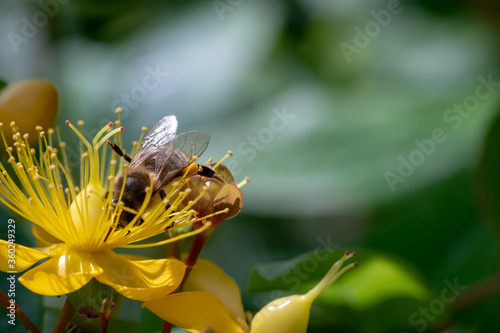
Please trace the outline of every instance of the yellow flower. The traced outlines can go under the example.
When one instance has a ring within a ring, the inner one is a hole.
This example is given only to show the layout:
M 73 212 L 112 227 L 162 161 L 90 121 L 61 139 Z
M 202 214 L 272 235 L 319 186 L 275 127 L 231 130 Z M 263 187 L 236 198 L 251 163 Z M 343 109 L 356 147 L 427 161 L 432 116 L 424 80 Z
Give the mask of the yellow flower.
M 209 260 L 200 258 L 190 274 L 184 286 L 184 292 L 171 294 L 156 300 L 147 301 L 142 305 L 166 321 L 191 332 L 199 332 L 206 328 L 211 328 L 214 332 L 235 333 L 248 333 L 249 331 L 246 321 L 239 288 L 235 281 L 219 267 Z
M 310 308 L 313 302 L 323 291 L 348 270 L 359 265 L 355 262 L 342 268 L 344 262 L 356 254 L 346 252 L 342 258 L 336 262 L 321 281 L 305 295 L 294 295 L 274 300 L 262 308 L 253 318 L 250 331 L 246 322 L 238 285 L 215 264 L 205 259 L 199 259 L 197 264 L 189 276 L 184 287 L 185 292 L 167 295 L 161 299 L 147 301 L 142 305 L 163 319 L 190 332 L 199 332 L 208 327 L 215 332 L 234 333 L 305 333 L 308 325 Z
M 14 145 L 9 147 L 2 129 L 1 135 L 9 157 L 10 171 L 0 162 L 0 201 L 15 213 L 34 223 L 33 234 L 44 248 L 35 249 L 15 244 L 15 257 L 8 258 L 8 241 L 0 241 L 0 270 L 11 272 L 25 271 L 42 259 L 48 260 L 24 273 L 18 280 L 27 288 L 33 292 L 44 295 L 61 295 L 70 293 L 84 286 L 93 278 L 113 288 L 128 298 L 144 301 L 171 293 L 181 283 L 186 267 L 181 261 L 172 259 L 139 260 L 135 257 L 116 254 L 112 249 L 146 247 L 160 245 L 191 235 L 195 232 L 183 234 L 174 239 L 151 243 L 143 242 L 153 236 L 164 233 L 167 226 L 180 227 L 197 221 L 189 205 L 177 210 L 172 209 L 190 193 L 179 193 L 179 187 L 174 187 L 161 204 L 146 212 L 151 193 L 150 189 L 144 202 L 135 219 L 124 228 L 117 229 L 116 216 L 130 209 L 111 203 L 111 195 L 104 188 L 110 188 L 115 175 L 124 169 L 123 160 L 106 162 L 111 152 L 106 149 L 106 141 L 120 132 L 123 128 L 110 129 L 114 123 L 109 123 L 96 134 L 91 143 L 84 138 L 80 131 L 67 121 L 67 125 L 77 134 L 81 141 L 81 158 L 79 187 L 73 181 L 69 167 L 65 142 L 59 142 L 59 149 L 55 148 L 55 135 L 60 135 L 50 128 L 46 133 L 38 126 L 39 154 L 30 146 L 27 135 L 22 136 L 12 122 Z

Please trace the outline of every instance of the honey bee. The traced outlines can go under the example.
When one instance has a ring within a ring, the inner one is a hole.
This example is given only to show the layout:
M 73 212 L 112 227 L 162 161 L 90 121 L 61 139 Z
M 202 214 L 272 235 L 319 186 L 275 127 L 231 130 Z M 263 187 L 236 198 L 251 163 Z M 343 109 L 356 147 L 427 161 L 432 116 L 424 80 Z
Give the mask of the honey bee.
M 126 207 L 138 211 L 143 204 L 146 197 L 146 188 L 151 186 L 150 174 L 153 173 L 152 197 L 146 209 L 150 208 L 166 197 L 164 187 L 183 174 L 187 168 L 194 166 L 197 174 L 222 181 L 211 168 L 203 165 L 196 165 L 194 156 L 200 156 L 207 148 L 210 138 L 208 133 L 196 131 L 192 131 L 176 135 L 178 123 L 175 116 L 169 115 L 161 119 L 149 132 L 144 138 L 137 152 L 131 157 L 122 151 L 120 147 L 110 141 L 106 141 L 116 153 L 129 163 L 127 171 L 116 176 L 113 184 L 112 203 L 117 204 L 120 199 Z M 117 223 L 123 228 L 135 218 L 136 214 L 123 210 Z M 143 219 L 138 219 L 140 224 Z

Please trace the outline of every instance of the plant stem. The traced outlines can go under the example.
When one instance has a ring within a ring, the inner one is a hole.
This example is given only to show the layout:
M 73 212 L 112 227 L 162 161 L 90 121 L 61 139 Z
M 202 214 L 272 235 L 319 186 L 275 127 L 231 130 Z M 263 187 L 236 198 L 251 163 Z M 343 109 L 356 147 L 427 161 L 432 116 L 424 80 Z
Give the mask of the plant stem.
M 175 292 L 181 291 L 184 284 L 192 269 L 196 264 L 198 258 L 207 240 L 211 233 L 211 229 L 210 228 L 199 234 L 197 234 L 194 236 L 192 245 L 188 254 L 184 261 L 187 267 L 182 281 Z M 170 333 L 173 325 L 168 322 L 164 321 L 163 324 L 161 333 Z M 195 224 L 195 228 L 197 227 Z
M 14 303 L 15 305 L 15 319 L 21 323 L 27 330 L 28 332 L 37 333 L 41 333 L 40 331 L 34 324 L 21 310 L 18 306 L 18 305 Z M 7 308 L 12 304 L 10 298 L 6 296 L 3 292 L 0 291 L 0 304 L 3 309 L 8 313 L 10 313 L 10 309 Z
M 167 244 L 167 258 L 173 258 L 180 259 L 181 255 L 180 246 L 179 242 L 175 242 Z M 167 239 L 172 238 L 171 231 L 167 231 L 166 233 L 166 237 Z
M 479 302 L 491 296 L 500 291 L 500 271 L 496 275 L 486 278 L 476 283 L 461 295 L 458 296 L 455 305 L 455 310 L 459 311 L 470 306 Z
M 59 333 L 64 332 L 65 327 L 71 316 L 74 312 L 75 311 L 70 302 L 68 298 L 67 298 L 60 315 L 52 331 L 52 333 Z
M 161 333 L 170 333 L 172 328 L 172 324 L 166 321 L 164 321 L 163 324 L 162 328 Z
M 457 298 L 453 306 L 453 314 L 457 316 L 457 313 L 482 301 L 492 296 L 496 293 L 500 292 L 500 271 L 496 275 L 486 278 L 474 284 L 461 294 Z M 451 318 L 445 321 L 436 328 L 434 332 L 443 332 L 448 330 L 454 324 Z
M 182 281 L 178 288 L 179 292 L 181 290 L 189 275 L 191 271 L 196 264 L 198 258 L 211 232 L 210 229 L 206 231 L 196 235 L 194 237 L 192 245 L 188 254 L 184 261 L 186 265 L 186 270 Z
M 101 333 L 106 333 L 107 331 L 109 320 L 111 313 L 112 309 L 114 308 L 115 304 L 112 299 L 112 297 L 108 307 L 106 311 L 106 302 L 107 304 L 108 300 L 106 297 L 102 302 L 101 310 L 100 314 L 101 324 Z

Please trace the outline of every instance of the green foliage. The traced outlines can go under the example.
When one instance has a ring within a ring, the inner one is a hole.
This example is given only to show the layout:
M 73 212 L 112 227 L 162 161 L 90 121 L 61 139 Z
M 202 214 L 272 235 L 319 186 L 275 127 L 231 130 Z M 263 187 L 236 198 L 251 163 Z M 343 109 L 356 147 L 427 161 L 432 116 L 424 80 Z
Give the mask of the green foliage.
M 475 194 L 482 209 L 493 230 L 500 236 L 500 160 L 500 111 L 492 121 L 487 134 L 479 163 L 476 172 L 476 190 Z
M 360 262 L 360 266 L 348 272 L 321 294 L 313 305 L 311 317 L 311 326 L 318 330 L 325 330 L 333 326 L 351 331 L 370 332 L 386 332 L 398 329 L 411 329 L 408 318 L 411 313 L 416 311 L 419 307 L 428 304 L 432 297 L 432 292 L 424 285 L 414 267 L 398 258 L 386 253 L 376 252 L 365 249 L 359 249 L 355 259 Z M 254 297 L 254 304 L 260 304 L 275 298 L 290 294 L 304 294 L 317 284 L 333 263 L 341 257 L 345 249 L 318 252 L 284 261 L 276 261 L 260 264 L 252 270 L 248 286 L 249 291 Z
M 221 265 L 241 286 L 245 308 L 254 312 L 274 298 L 309 291 L 346 249 L 357 251 L 360 265 L 335 282 L 313 304 L 308 332 L 410 332 L 447 328 L 451 331 L 489 333 L 500 328 L 500 293 L 490 285 L 491 294 L 469 303 L 462 296 L 478 295 L 475 288 L 498 277 L 500 258 L 500 99 L 498 86 L 471 111 L 463 107 L 467 97 L 474 97 L 480 76 L 500 81 L 497 43 L 499 28 L 496 2 L 433 1 L 401 2 L 403 10 L 347 60 L 339 46 L 343 42 L 354 44 L 357 27 L 363 31 L 375 13 L 386 9 L 390 1 L 239 1 L 221 1 L 231 8 L 220 17 L 210 1 L 83 1 L 61 4 L 58 12 L 14 53 L 5 37 L 0 52 L 1 76 L 13 82 L 30 76 L 54 78 L 62 97 L 60 124 L 66 119 L 84 119 L 88 128 L 96 130 L 112 119 L 116 99 L 123 105 L 124 146 L 127 150 L 139 136 L 141 126 L 150 126 L 168 113 L 178 116 L 181 131 L 198 130 L 210 132 L 212 142 L 200 161 L 223 156 L 231 148 L 235 155 L 226 161 L 237 182 L 249 175 L 253 181 L 243 188 L 244 205 L 241 215 L 220 225 L 201 254 Z M 126 300 L 116 306 L 108 332 L 158 332 L 163 322 L 135 302 Z M 62 305 L 31 294 L 18 283 L 17 299 L 22 310 L 45 331 L 51 330 Z M 0 17 L 9 31 L 20 34 L 23 22 L 42 10 L 36 0 L 0 3 Z M 397 173 L 403 159 L 407 160 L 436 129 L 442 129 L 447 139 L 435 145 L 414 170 L 391 188 L 384 173 Z M 170 74 L 156 89 L 148 90 L 145 98 L 127 104 L 122 98 L 141 87 L 148 68 L 158 66 Z M 452 303 L 443 302 L 440 294 L 454 282 L 465 287 Z M 164 257 L 164 247 L 137 251 L 141 256 Z M 76 141 L 61 125 L 61 137 L 77 151 Z M 0 332 L 23 332 L 19 324 L 13 328 L 0 320 Z M 419 309 L 436 306 L 432 319 L 426 319 Z M 294 116 L 282 122 L 274 122 L 279 112 Z M 19 234 L 18 244 L 28 245 L 33 239 Z M 5 275 L 0 275 L 0 290 L 5 290 Z M 79 164 L 80 155 L 76 152 L 69 160 Z M 285 126 L 269 134 L 271 124 Z M 337 245 L 325 248 L 318 239 Z M 13 215 L 10 211 L 1 217 L 4 221 Z M 100 310 L 99 301 L 94 301 L 93 310 Z M 437 312 L 440 299 L 445 307 Z

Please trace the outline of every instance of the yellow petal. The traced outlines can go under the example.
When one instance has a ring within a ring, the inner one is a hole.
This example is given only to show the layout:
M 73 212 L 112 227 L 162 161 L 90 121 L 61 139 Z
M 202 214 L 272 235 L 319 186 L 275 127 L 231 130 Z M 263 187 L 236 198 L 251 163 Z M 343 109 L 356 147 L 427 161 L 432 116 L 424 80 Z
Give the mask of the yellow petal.
M 40 247 L 46 247 L 50 246 L 54 244 L 62 243 L 62 241 L 50 234 L 44 229 L 37 225 L 33 225 L 32 229 L 32 233 L 34 237 L 35 237 L 37 241 L 37 245 Z
M 30 270 L 21 276 L 19 280 L 25 287 L 35 293 L 43 295 L 61 295 L 70 293 L 80 288 L 86 284 L 94 277 L 102 273 L 102 268 L 98 266 L 97 262 L 90 253 L 84 251 L 70 250 L 66 254 L 53 258 L 42 264 Z
M 241 327 L 230 317 L 221 301 L 215 296 L 211 294 L 203 292 L 182 292 L 169 295 L 160 300 L 146 302 L 142 305 L 147 308 L 158 316 L 167 321 L 190 332 L 199 332 L 205 328 L 211 328 L 214 332 L 221 333 L 243 333 Z
M 240 324 L 244 331 L 248 332 L 248 326 L 245 320 L 245 316 L 239 287 L 235 281 L 218 266 L 209 260 L 205 259 L 199 258 L 196 265 L 191 272 L 184 286 L 184 290 L 189 291 L 202 291 L 207 292 L 216 296 L 220 299 L 226 308 L 230 316 Z
M 186 266 L 178 260 L 172 259 L 131 260 L 116 254 L 111 251 L 107 251 L 94 254 L 99 264 L 104 270 L 104 274 L 96 277 L 98 281 L 111 286 L 121 294 L 131 299 L 143 301 L 161 298 L 173 292 L 180 284 L 183 278 Z
M 9 271 L 17 272 L 21 272 L 27 269 L 40 260 L 47 257 L 48 255 L 38 250 L 27 247 L 17 244 L 12 244 L 9 242 L 4 240 L 0 240 L 0 271 L 8 272 Z

